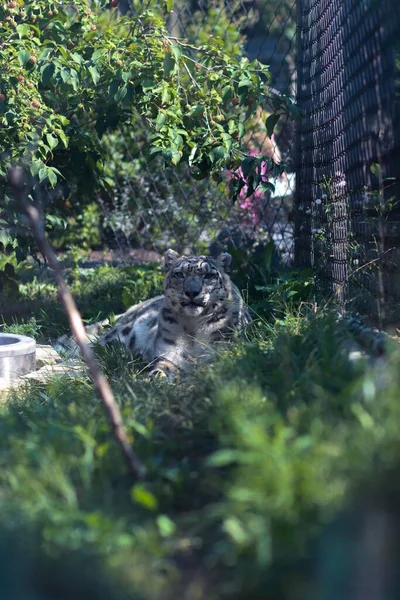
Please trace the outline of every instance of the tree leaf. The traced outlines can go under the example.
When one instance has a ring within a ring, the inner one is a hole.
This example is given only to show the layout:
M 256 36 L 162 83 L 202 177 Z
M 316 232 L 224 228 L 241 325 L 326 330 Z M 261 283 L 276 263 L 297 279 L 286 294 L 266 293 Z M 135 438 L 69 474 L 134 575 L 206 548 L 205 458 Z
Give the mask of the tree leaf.
M 174 0 L 166 0 L 166 6 L 167 12 L 172 12 L 172 11 L 174 7 Z
M 207 466 L 212 467 L 223 467 L 235 463 L 237 463 L 241 455 L 237 450 L 229 449 L 224 449 L 216 452 L 209 457 L 206 462 Z
M 120 101 L 124 99 L 127 93 L 127 87 L 128 86 L 124 85 L 119 88 L 114 96 L 114 98 L 115 102 L 119 103 Z
M 46 139 L 49 146 L 52 151 L 58 144 L 58 139 L 54 136 L 51 134 L 46 134 Z
M 2 229 L 0 229 L 0 242 L 4 247 L 4 248 L 8 245 L 9 241 L 10 238 L 8 232 Z
M 158 503 L 156 498 L 145 486 L 141 484 L 137 484 L 132 488 L 131 492 L 131 496 L 134 501 L 138 504 L 149 510 L 153 511 L 157 509 Z
M 210 153 L 210 159 L 213 164 L 219 160 L 224 159 L 227 155 L 226 149 L 222 146 L 217 146 L 212 149 Z
M 255 162 L 255 157 L 251 156 L 248 156 L 242 161 L 241 166 L 242 172 L 244 177 L 247 178 Z
M 47 177 L 47 168 L 46 166 L 42 166 L 39 171 L 38 173 L 39 177 L 39 181 L 40 183 L 44 181 Z
M 182 54 L 182 50 L 180 46 L 177 44 L 175 44 L 171 46 L 171 50 L 174 57 L 176 61 L 178 61 Z
M 161 129 L 164 125 L 166 121 L 166 115 L 164 111 L 159 111 L 156 121 L 156 126 L 155 124 L 156 131 L 160 131 Z
M 58 130 L 58 135 L 62 142 L 65 148 L 69 148 L 68 147 L 69 138 L 68 138 L 63 130 Z
M 47 170 L 47 176 L 51 186 L 54 188 L 57 182 L 57 176 L 53 169 L 49 168 Z
M 30 29 L 29 25 L 25 24 L 19 24 L 16 28 L 16 30 L 20 39 L 29 36 L 30 30 Z
M 176 526 L 175 524 L 168 516 L 164 515 L 159 515 L 157 518 L 157 525 L 161 536 L 166 538 L 169 537 L 174 534 L 176 530 Z
M 31 163 L 30 170 L 32 176 L 36 176 L 41 168 L 43 167 L 43 163 L 40 161 L 34 161 Z
M 250 79 L 246 78 L 244 79 L 242 79 L 239 81 L 238 88 L 246 87 L 250 87 L 254 84 L 253 83 Z
M 95 85 L 97 84 L 100 78 L 100 74 L 95 66 L 92 65 L 88 67 L 88 70 L 90 74 Z
M 194 158 L 198 148 L 196 144 L 192 149 L 189 156 L 188 161 L 189 166 L 192 166 L 193 164 Z
M 79 53 L 73 52 L 70 55 L 70 56 L 74 61 L 75 62 L 80 65 L 82 64 L 83 60 L 82 56 Z
M 171 162 L 174 166 L 178 165 L 181 159 L 182 153 L 178 150 L 176 148 L 172 148 L 171 151 Z
M 21 65 L 24 66 L 26 65 L 31 55 L 31 53 L 27 50 L 21 50 L 18 54 L 18 59 Z
M 382 177 L 382 170 L 381 165 L 380 165 L 377 163 L 373 163 L 370 167 L 371 172 L 379 179 Z
M 51 79 L 55 71 L 55 67 L 53 63 L 49 63 L 43 66 L 42 66 L 40 71 L 41 75 L 42 84 L 47 85 Z
M 257 191 L 261 193 L 272 192 L 276 191 L 275 190 L 275 186 L 272 183 L 268 182 L 261 182 L 257 187 Z
M 169 77 L 173 71 L 175 67 L 175 60 L 172 56 L 170 52 L 167 52 L 165 56 L 163 67 L 164 67 L 164 75 L 165 77 Z
M 270 137 L 273 135 L 274 129 L 281 115 L 277 114 L 272 114 L 266 119 L 266 123 L 265 123 L 267 131 L 267 135 Z

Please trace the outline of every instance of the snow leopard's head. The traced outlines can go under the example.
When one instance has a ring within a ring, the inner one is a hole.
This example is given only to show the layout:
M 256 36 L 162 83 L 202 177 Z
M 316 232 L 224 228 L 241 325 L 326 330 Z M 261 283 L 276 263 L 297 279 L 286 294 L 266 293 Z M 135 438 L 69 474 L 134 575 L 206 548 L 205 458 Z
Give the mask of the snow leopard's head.
M 164 283 L 165 298 L 169 306 L 176 311 L 182 311 L 187 316 L 199 316 L 205 313 L 209 313 L 220 306 L 231 295 L 231 281 L 228 274 L 232 258 L 230 254 L 224 252 L 216 259 L 205 255 L 193 256 L 181 256 L 173 250 L 167 250 L 165 254 L 165 267 L 166 273 Z

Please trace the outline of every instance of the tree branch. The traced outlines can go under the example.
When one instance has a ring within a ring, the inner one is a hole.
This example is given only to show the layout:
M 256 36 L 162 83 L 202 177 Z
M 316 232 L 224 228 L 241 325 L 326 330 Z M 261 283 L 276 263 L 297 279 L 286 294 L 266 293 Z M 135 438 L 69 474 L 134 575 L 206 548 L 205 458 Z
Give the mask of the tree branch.
M 141 479 L 143 475 L 143 469 L 141 463 L 135 454 L 128 439 L 123 423 L 122 416 L 110 386 L 99 366 L 90 346 L 80 313 L 77 308 L 73 297 L 67 286 L 55 253 L 46 237 L 41 217 L 39 211 L 29 200 L 29 186 L 25 183 L 23 171 L 19 169 L 13 169 L 10 175 L 10 181 L 14 189 L 15 198 L 27 214 L 39 247 L 43 255 L 54 272 L 54 276 L 58 287 L 61 300 L 69 321 L 72 332 L 80 349 L 90 375 L 97 390 L 104 407 L 116 441 L 124 456 L 129 472 L 135 480 Z

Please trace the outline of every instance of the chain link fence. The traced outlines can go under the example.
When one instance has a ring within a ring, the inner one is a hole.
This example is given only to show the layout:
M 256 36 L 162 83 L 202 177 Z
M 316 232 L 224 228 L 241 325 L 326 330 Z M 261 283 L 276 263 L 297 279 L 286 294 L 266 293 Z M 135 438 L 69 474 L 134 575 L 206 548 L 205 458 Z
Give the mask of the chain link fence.
M 396 324 L 400 295 L 400 193 L 400 7 L 397 0 L 298 0 L 298 104 L 303 115 L 298 128 L 297 198 L 296 223 L 296 261 L 298 265 L 312 265 L 325 292 L 333 293 L 342 306 L 374 317 L 380 325 L 387 323 Z

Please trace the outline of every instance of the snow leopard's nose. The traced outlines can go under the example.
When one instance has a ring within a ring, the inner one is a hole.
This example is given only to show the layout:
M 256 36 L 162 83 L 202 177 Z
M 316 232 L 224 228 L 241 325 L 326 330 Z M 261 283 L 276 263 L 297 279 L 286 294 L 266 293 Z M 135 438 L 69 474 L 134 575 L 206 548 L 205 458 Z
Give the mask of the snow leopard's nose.
M 201 283 L 198 281 L 194 279 L 187 281 L 185 287 L 185 295 L 187 296 L 191 299 L 195 298 L 201 291 Z
M 199 291 L 195 290 L 188 289 L 186 290 L 185 291 L 185 295 L 189 297 L 191 299 L 195 298 L 199 293 Z

